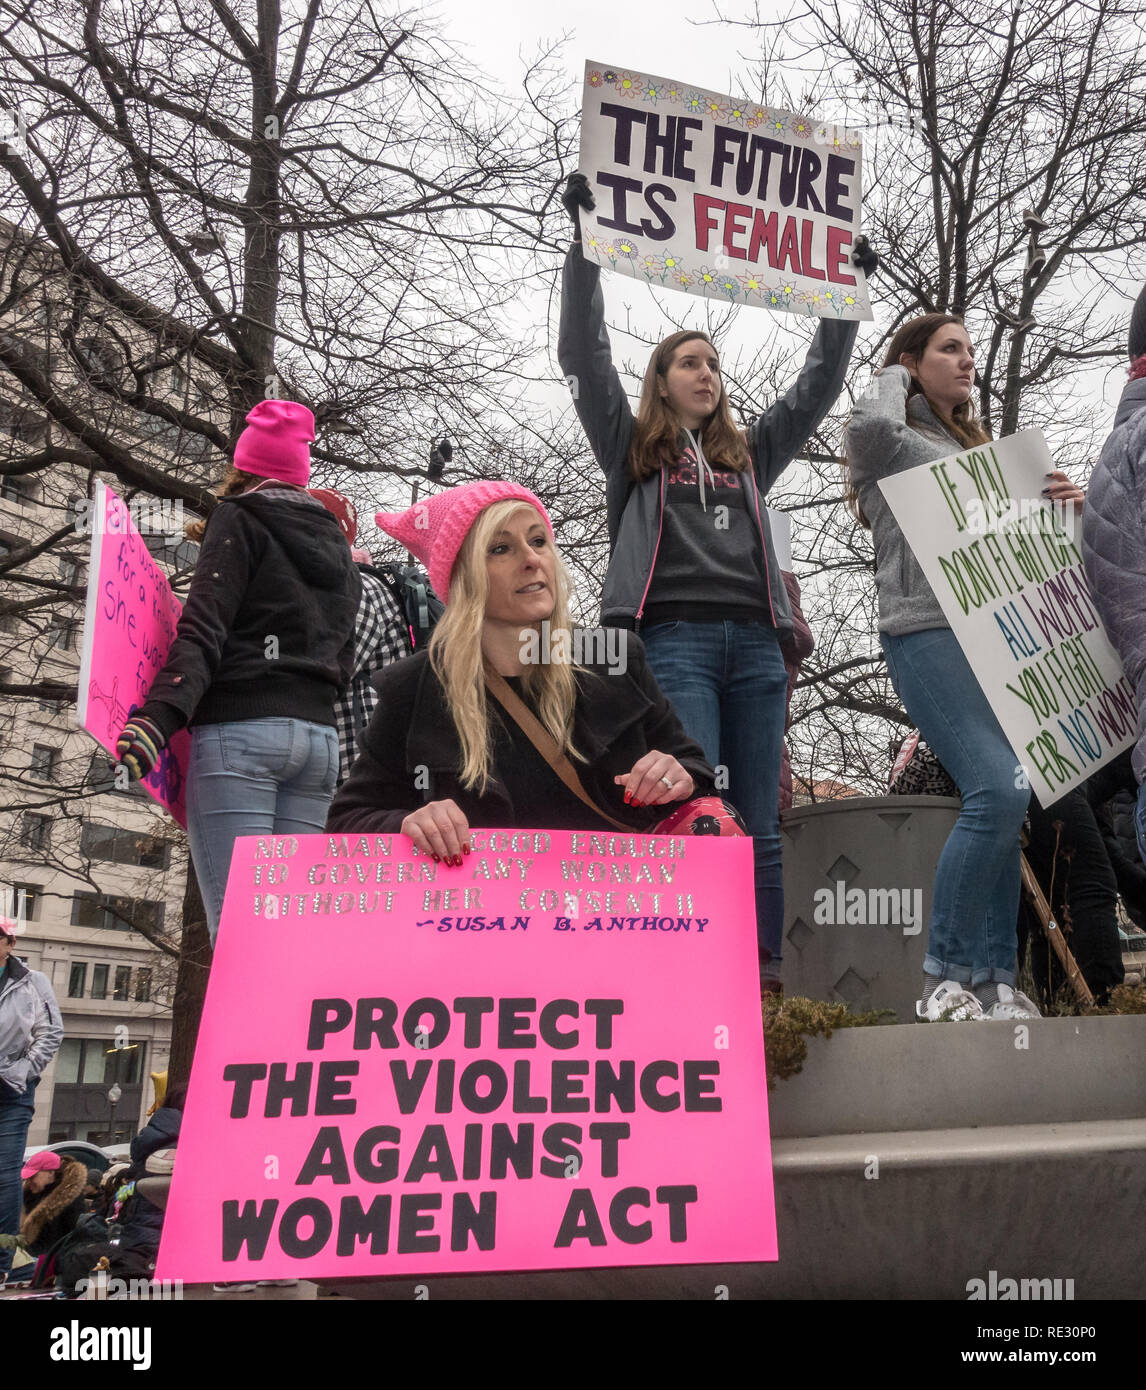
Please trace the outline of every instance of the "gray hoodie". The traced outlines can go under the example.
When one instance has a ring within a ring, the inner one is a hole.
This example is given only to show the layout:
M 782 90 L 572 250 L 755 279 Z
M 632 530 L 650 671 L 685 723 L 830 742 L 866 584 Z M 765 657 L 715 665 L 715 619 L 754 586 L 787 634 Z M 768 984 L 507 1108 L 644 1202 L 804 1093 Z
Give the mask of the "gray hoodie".
M 0 1103 L 23 1093 L 31 1081 L 39 1077 L 59 1047 L 63 1037 L 63 1025 L 57 1002 L 47 977 L 39 971 L 31 970 L 18 958 L 9 953 L 6 970 L 0 975 Z
M 1117 410 L 1114 430 L 1106 441 L 1090 480 L 1083 514 L 1082 549 L 1084 564 L 1099 614 L 1135 691 L 1138 714 L 1138 738 L 1132 761 L 1137 781 L 1146 781 L 1146 377 L 1128 382 Z
M 665 469 L 636 484 L 627 464 L 634 431 L 634 415 L 611 358 L 598 265 L 585 259 L 579 242 L 571 244 L 563 274 L 558 359 L 573 392 L 576 409 L 591 448 L 605 476 L 606 507 L 611 553 L 602 593 L 601 620 L 604 625 L 635 626 L 641 619 L 655 568 L 665 509 Z M 859 323 L 820 319 L 801 372 L 787 393 L 754 420 L 746 431 L 752 469 L 746 471 L 747 505 L 761 548 L 764 581 L 762 598 L 781 639 L 790 639 L 794 630 L 791 608 L 764 513 L 763 497 L 823 420 L 839 395 Z M 682 430 L 679 453 L 683 456 L 690 440 Z M 698 488 L 703 470 L 698 461 Z
M 880 632 L 895 636 L 949 626 L 941 607 L 878 486 L 878 480 L 957 453 L 965 447 L 944 428 L 921 393 L 907 398 L 912 379 L 906 368 L 896 365 L 879 370 L 867 392 L 856 401 L 846 432 L 846 455 L 862 511 L 870 523 L 875 551 Z

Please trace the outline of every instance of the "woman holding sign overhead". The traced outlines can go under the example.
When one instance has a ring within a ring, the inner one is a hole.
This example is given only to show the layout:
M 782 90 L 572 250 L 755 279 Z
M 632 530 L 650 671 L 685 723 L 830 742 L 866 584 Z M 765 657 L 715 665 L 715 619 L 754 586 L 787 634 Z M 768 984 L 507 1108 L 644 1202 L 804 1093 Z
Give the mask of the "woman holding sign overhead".
M 565 262 L 558 357 L 593 452 L 604 473 L 611 556 L 603 587 L 601 620 L 605 625 L 639 630 L 656 680 L 711 763 L 724 773 L 724 785 L 754 836 L 757 932 L 764 987 L 778 991 L 783 919 L 783 897 L 778 799 L 788 684 L 782 647 L 791 641 L 794 623 L 761 500 L 823 420 L 839 393 L 858 328 L 855 322 L 820 320 L 801 373 L 789 391 L 741 431 L 733 420 L 716 350 L 705 333 L 676 332 L 659 345 L 648 364 L 635 416 L 612 363 L 598 267 L 583 257 L 577 210 L 595 205 L 585 176 L 570 177 L 563 201 L 574 223 L 574 239 Z M 870 273 L 878 262 L 866 243 L 857 242 L 853 261 Z
M 914 724 L 961 790 L 962 811 L 940 857 L 935 878 L 922 995 L 916 1010 L 920 1021 L 975 1018 L 1020 1019 L 1039 1016 L 1034 1003 L 1014 989 L 1020 885 L 1020 834 L 1030 795 L 1028 780 L 878 485 L 880 479 L 989 441 L 973 410 L 974 350 L 960 317 L 934 312 L 904 323 L 894 335 L 870 389 L 857 400 L 845 435 L 850 501 L 860 522 L 871 529 L 875 548 L 880 638 L 892 682 Z M 1051 474 L 1045 495 L 1078 503 L 1082 493 L 1062 474 Z

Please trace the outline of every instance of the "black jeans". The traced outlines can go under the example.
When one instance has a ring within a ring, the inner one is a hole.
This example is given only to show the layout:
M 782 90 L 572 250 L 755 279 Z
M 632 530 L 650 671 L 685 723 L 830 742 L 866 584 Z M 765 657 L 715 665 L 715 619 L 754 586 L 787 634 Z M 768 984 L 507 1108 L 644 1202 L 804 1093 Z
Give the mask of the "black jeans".
M 1114 871 L 1084 784 L 1044 810 L 1032 797 L 1030 806 L 1031 838 L 1025 854 L 1084 977 L 1097 1001 L 1103 1002 L 1111 989 L 1123 982 L 1124 972 L 1115 909 L 1117 889 Z M 1030 935 L 1032 972 L 1039 995 L 1044 1003 L 1063 985 L 1065 977 L 1032 908 L 1024 899 L 1019 928 L 1021 952 L 1024 935 Z M 1101 769 L 1094 777 L 1101 779 L 1108 769 Z

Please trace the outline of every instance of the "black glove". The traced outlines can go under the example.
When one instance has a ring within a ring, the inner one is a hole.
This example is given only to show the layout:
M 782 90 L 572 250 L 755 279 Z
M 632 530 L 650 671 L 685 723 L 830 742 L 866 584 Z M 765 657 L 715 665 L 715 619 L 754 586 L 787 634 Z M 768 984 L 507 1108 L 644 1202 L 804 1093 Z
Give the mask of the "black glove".
M 872 275 L 879 268 L 880 262 L 879 256 L 872 248 L 866 236 L 862 235 L 855 240 L 851 259 L 853 264 L 868 276 Z
M 148 776 L 159 760 L 159 755 L 166 743 L 164 735 L 153 722 L 137 714 L 133 714 L 117 741 L 116 749 L 119 760 L 126 766 L 133 781 L 140 780 Z
M 587 177 L 576 171 L 568 177 L 565 189 L 561 197 L 562 204 L 573 223 L 574 231 L 574 240 L 580 241 L 580 230 L 578 208 L 584 207 L 587 211 L 595 209 L 595 200 L 589 186 Z

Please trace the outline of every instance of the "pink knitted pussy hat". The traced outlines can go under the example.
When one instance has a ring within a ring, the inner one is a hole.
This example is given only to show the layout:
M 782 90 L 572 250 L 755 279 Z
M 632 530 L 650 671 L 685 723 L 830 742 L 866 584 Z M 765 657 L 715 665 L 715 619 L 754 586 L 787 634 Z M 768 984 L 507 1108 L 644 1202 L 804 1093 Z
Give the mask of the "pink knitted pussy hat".
M 315 439 L 315 417 L 307 407 L 291 401 L 268 399 L 258 403 L 246 416 L 247 427 L 242 431 L 235 445 L 234 464 L 236 468 L 255 475 L 305 487 L 310 475 L 309 443 Z
M 536 495 L 519 484 L 503 481 L 482 481 L 463 485 L 441 492 L 399 513 L 377 512 L 375 519 L 379 527 L 400 542 L 426 567 L 433 589 L 443 599 L 447 599 L 452 569 L 466 536 L 480 513 L 495 502 L 518 500 L 531 505 L 537 510 L 553 539 L 553 527 L 547 511 Z

